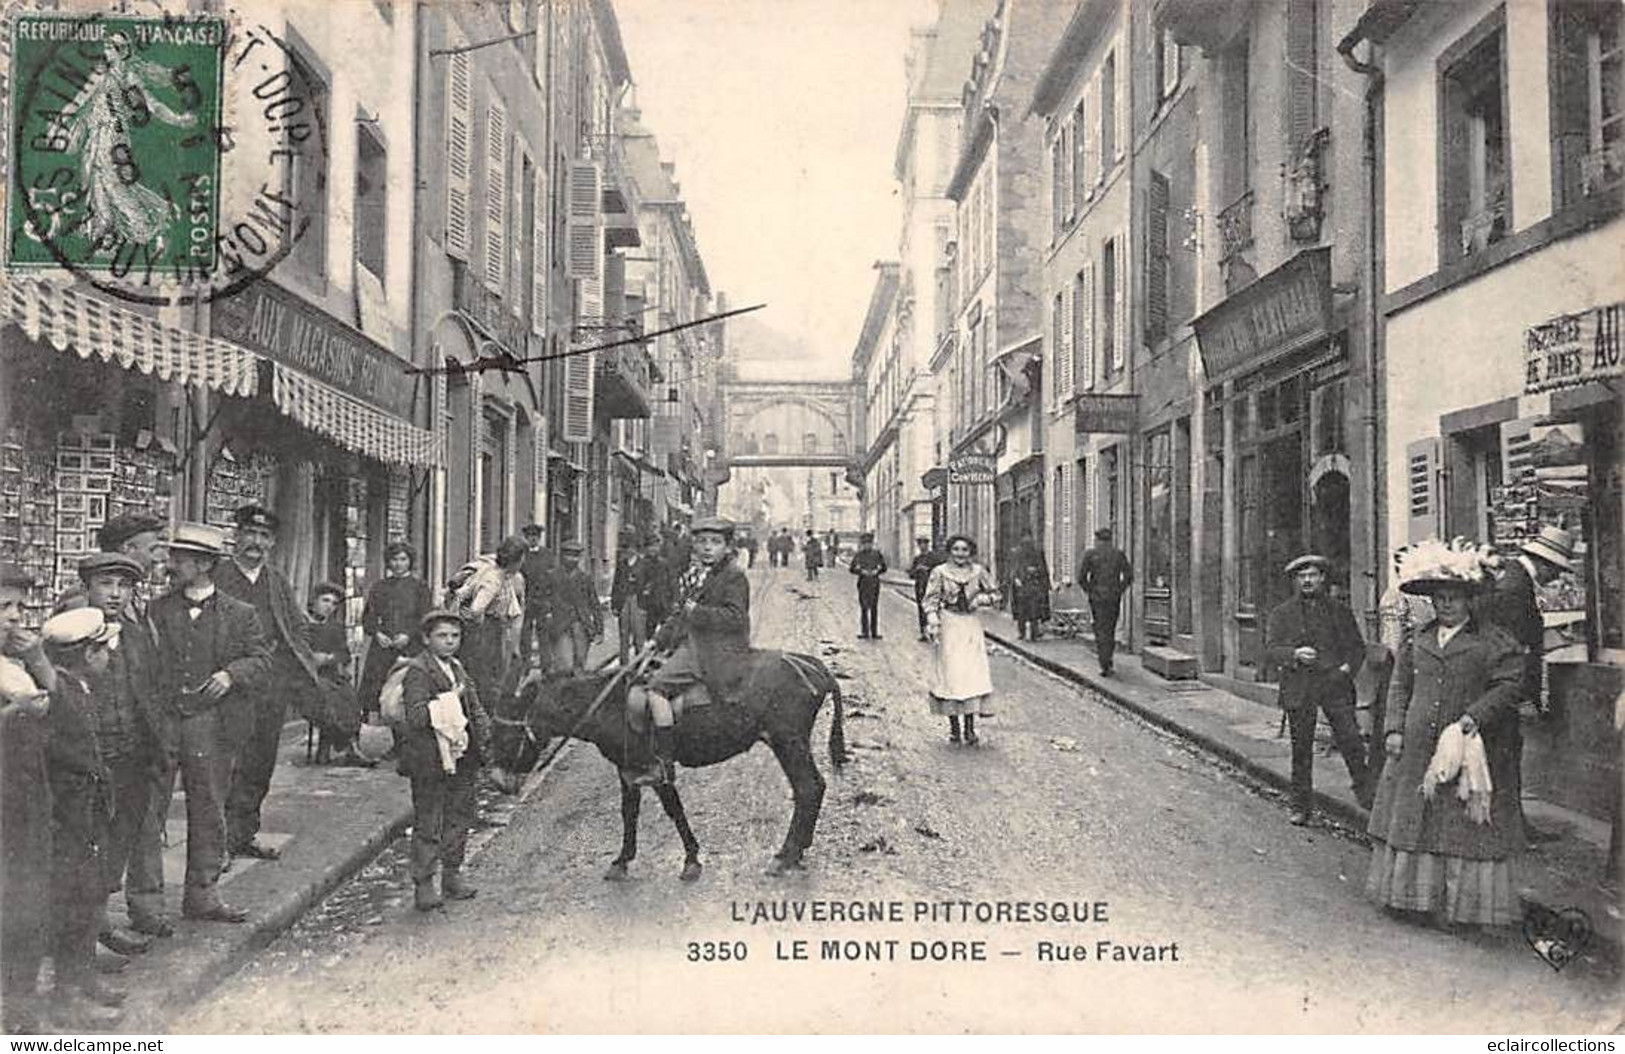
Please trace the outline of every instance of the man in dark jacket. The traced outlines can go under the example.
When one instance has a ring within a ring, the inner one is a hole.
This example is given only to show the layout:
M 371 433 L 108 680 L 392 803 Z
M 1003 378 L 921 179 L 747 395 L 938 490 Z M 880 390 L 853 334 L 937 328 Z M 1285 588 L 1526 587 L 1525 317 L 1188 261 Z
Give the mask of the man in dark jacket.
M 849 571 L 858 577 L 857 586 L 860 611 L 859 639 L 882 639 L 877 627 L 878 603 L 882 576 L 888 569 L 883 555 L 873 546 L 874 536 L 872 532 L 863 532 L 860 536 L 858 549 L 850 562 Z
M 260 811 L 276 765 L 281 733 L 291 704 L 301 713 L 319 690 L 320 677 L 308 641 L 309 621 L 287 576 L 267 562 L 275 544 L 279 520 L 274 512 L 253 503 L 236 510 L 237 539 L 233 559 L 220 562 L 214 581 L 222 592 L 253 606 L 271 650 L 271 670 L 256 691 L 251 724 L 242 741 L 233 772 L 227 810 L 230 855 L 276 860 L 280 851 L 255 840 L 261 825 Z
M 817 579 L 819 569 L 824 565 L 823 548 L 810 527 L 806 532 L 803 544 L 803 555 L 806 578 L 810 581 Z
M 213 575 L 225 549 L 221 530 L 204 524 L 181 524 L 174 529 L 169 544 L 171 591 L 152 604 L 150 611 L 158 655 L 159 698 L 165 701 L 165 748 L 178 757 L 185 795 L 187 820 L 185 891 L 181 907 L 186 918 L 241 923 L 248 913 L 220 902 L 217 885 L 227 851 L 226 803 L 233 776 L 234 755 L 244 728 L 254 723 L 254 708 L 272 668 L 271 649 L 253 605 L 217 589 Z
M 1131 565 L 1126 555 L 1112 544 L 1112 531 L 1110 527 L 1101 527 L 1095 531 L 1095 546 L 1085 553 L 1078 571 L 1078 584 L 1089 597 L 1096 648 L 1101 671 L 1104 676 L 1113 676 L 1113 663 L 1116 644 L 1115 636 L 1122 598 L 1133 580 Z
M 939 551 L 933 549 L 929 538 L 920 537 L 916 539 L 917 551 L 908 571 L 913 581 L 919 628 L 918 641 L 929 642 L 930 638 L 927 633 L 927 616 L 923 605 L 927 586 L 932 569 L 948 560 L 947 556 Z
M 560 598 L 560 578 L 558 562 L 554 555 L 543 543 L 543 527 L 532 522 L 520 530 L 527 548 L 520 567 L 525 586 L 525 611 L 521 637 L 521 652 L 532 666 L 547 672 L 563 673 L 561 658 L 569 654 L 568 630 Z
M 644 785 L 654 785 L 675 779 L 674 714 L 670 702 L 701 683 L 715 696 L 724 697 L 739 684 L 750 649 L 750 587 L 748 578 L 731 560 L 731 524 L 718 518 L 697 520 L 692 530 L 694 559 L 679 579 L 676 608 L 656 636 L 656 648 L 669 654 L 651 676 L 628 692 L 628 707 L 636 712 L 646 707 L 653 727 L 655 766 L 637 781 Z
M 1338 749 L 1348 769 L 1356 797 L 1364 808 L 1370 808 L 1372 792 L 1355 712 L 1354 676 L 1364 659 L 1364 644 L 1350 607 L 1325 595 L 1328 559 L 1308 553 L 1291 561 L 1284 570 L 1297 579 L 1298 595 L 1283 602 L 1268 615 L 1265 659 L 1282 669 L 1278 699 L 1287 715 L 1291 740 L 1291 779 L 1294 802 L 1290 822 L 1297 826 L 1309 823 L 1313 808 L 1313 743 L 1318 711 L 1326 713 Z
M 596 584 L 591 572 L 583 567 L 585 548 L 580 543 L 568 542 L 561 549 L 561 591 L 564 597 L 564 608 L 570 642 L 571 672 L 578 674 L 586 668 L 591 643 L 601 640 L 603 635 L 603 615 Z
M 1527 703 L 1537 712 L 1544 712 L 1545 663 L 1544 658 L 1545 623 L 1538 604 L 1538 590 L 1573 568 L 1573 540 L 1569 532 L 1555 527 L 1544 527 L 1538 535 L 1522 545 L 1514 558 L 1504 561 L 1493 589 L 1480 600 L 1477 615 L 1508 633 L 1522 649 L 1521 703 Z M 1520 720 L 1513 720 L 1504 741 L 1510 757 L 1504 768 L 1518 783 L 1512 790 L 1513 800 L 1518 801 L 1521 813 L 1521 759 L 1523 744 Z M 1527 837 L 1532 842 L 1551 841 L 1557 836 L 1537 829 L 1524 820 Z
M 617 621 L 619 654 L 622 665 L 627 664 L 631 655 L 641 651 L 646 641 L 648 632 L 648 614 L 643 603 L 647 588 L 646 581 L 650 573 L 650 565 L 641 548 L 635 531 L 625 529 L 620 533 L 616 565 L 611 585 L 610 605 Z

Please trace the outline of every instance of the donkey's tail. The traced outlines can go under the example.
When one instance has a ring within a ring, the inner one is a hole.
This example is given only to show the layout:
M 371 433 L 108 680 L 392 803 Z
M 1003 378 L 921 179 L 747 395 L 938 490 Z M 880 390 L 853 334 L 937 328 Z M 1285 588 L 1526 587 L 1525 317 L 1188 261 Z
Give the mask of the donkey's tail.
M 833 697 L 834 709 L 828 744 L 832 764 L 842 766 L 848 759 L 844 728 L 844 699 L 838 680 L 823 662 L 813 656 L 797 653 L 781 652 L 783 659 L 800 678 L 811 694 L 815 710 L 826 694 Z
M 837 767 L 843 766 L 848 759 L 844 730 L 844 698 L 838 681 L 832 674 L 829 678 L 829 689 L 833 699 L 833 713 L 828 745 L 832 764 Z

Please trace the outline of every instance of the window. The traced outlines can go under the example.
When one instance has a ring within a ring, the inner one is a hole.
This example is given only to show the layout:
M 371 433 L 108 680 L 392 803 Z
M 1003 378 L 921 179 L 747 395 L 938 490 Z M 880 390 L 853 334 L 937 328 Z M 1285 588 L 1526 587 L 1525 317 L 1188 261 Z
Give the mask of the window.
M 1075 388 L 1091 390 L 1094 382 L 1092 315 L 1090 272 L 1087 267 L 1078 272 L 1074 278 L 1072 305 L 1071 333 L 1073 368 L 1076 372 L 1073 382 Z
M 1462 259 L 1502 239 L 1507 233 L 1509 214 L 1510 141 L 1507 135 L 1504 63 L 1504 8 L 1451 48 L 1440 58 L 1440 211 L 1441 263 Z
M 385 277 L 388 223 L 387 206 L 387 154 L 382 141 L 368 124 L 357 124 L 357 162 L 355 182 L 354 231 L 356 262 L 381 282 Z
M 1064 400 L 1066 388 L 1065 379 L 1070 372 L 1070 364 L 1063 345 L 1064 336 L 1063 329 L 1065 321 L 1064 293 L 1056 292 L 1052 308 L 1051 357 L 1050 373 L 1052 388 L 1052 402 L 1058 406 Z
M 830 490 L 832 496 L 839 494 L 840 474 L 833 472 L 829 474 Z
M 819 452 L 819 442 L 817 433 L 810 432 L 805 434 L 804 439 L 804 452 L 811 454 Z
M 770 455 L 775 455 L 779 453 L 778 437 L 773 433 L 766 433 L 762 440 L 762 453 Z
M 1164 29 L 1157 40 L 1155 55 L 1155 73 L 1157 78 L 1158 100 L 1165 100 L 1172 97 L 1177 91 L 1181 74 L 1181 52 L 1170 31 Z
M 304 232 L 293 246 L 290 261 L 296 270 L 309 279 L 324 280 L 326 275 L 327 206 L 326 197 L 326 152 L 318 149 L 302 149 L 301 144 L 293 139 L 299 121 L 284 122 L 285 135 L 284 146 L 291 161 L 285 168 L 286 194 L 297 206 L 290 211 L 288 237 L 292 237 L 292 224 L 296 215 L 307 222 Z M 293 92 L 305 92 L 318 127 L 329 127 L 329 88 L 326 80 L 300 52 L 289 46 L 284 48 Z
M 1148 172 L 1145 241 L 1146 278 L 1144 313 L 1145 336 L 1148 343 L 1155 343 L 1167 333 L 1169 268 L 1168 221 L 1170 186 L 1168 178 L 1156 169 Z
M 1619 4 L 1554 0 L 1551 9 L 1551 120 L 1557 205 L 1571 205 L 1602 189 L 1616 187 L 1625 177 L 1625 113 L 1622 109 L 1622 96 L 1625 92 L 1625 55 L 1621 39 L 1621 8 Z
M 478 464 L 481 499 L 481 552 L 493 552 L 505 536 L 505 515 L 507 506 L 508 464 L 508 419 L 500 413 L 487 408 L 483 415 L 483 431 Z
M 1052 219 L 1052 234 L 1057 241 L 1065 225 L 1066 198 L 1067 186 L 1064 136 L 1058 131 L 1051 145 L 1052 189 L 1051 201 Z
M 1286 149 L 1289 162 L 1301 154 L 1317 126 L 1317 92 L 1319 81 L 1317 72 L 1318 0 L 1288 0 L 1286 15 L 1286 102 L 1287 136 Z
M 1119 335 L 1116 331 L 1116 315 L 1115 308 L 1119 276 L 1117 272 L 1117 244 L 1115 239 L 1108 239 L 1102 249 L 1101 280 L 1100 351 L 1102 364 L 1108 374 L 1116 370 L 1118 366 L 1117 346 Z
M 1117 152 L 1117 79 L 1115 53 L 1108 53 L 1101 73 L 1100 108 L 1100 155 L 1101 159 L 1100 176 L 1103 178 Z
M 1075 110 L 1072 124 L 1074 129 L 1072 160 L 1072 207 L 1075 213 L 1081 215 L 1083 204 L 1088 196 L 1086 152 L 1088 147 L 1086 99 L 1080 98 Z

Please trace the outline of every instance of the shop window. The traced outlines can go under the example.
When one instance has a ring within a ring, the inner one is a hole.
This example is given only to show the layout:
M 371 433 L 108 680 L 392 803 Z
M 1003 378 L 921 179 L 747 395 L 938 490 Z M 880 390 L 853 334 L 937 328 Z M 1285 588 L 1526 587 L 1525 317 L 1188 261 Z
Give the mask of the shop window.
M 1174 444 L 1172 545 L 1174 549 L 1174 572 L 1175 592 L 1174 603 L 1175 633 L 1186 634 L 1193 633 L 1192 544 L 1191 478 L 1192 454 L 1192 439 L 1191 418 L 1185 417 L 1176 422 Z
M 1550 35 L 1551 121 L 1555 175 L 1559 206 L 1571 205 L 1601 191 L 1618 187 L 1625 178 L 1625 48 L 1622 44 L 1622 9 L 1618 3 L 1571 0 L 1553 0 L 1550 9 Z
M 357 123 L 357 165 L 355 181 L 354 231 L 356 262 L 382 283 L 385 277 L 388 225 L 387 202 L 387 153 L 383 142 L 370 126 Z
M 1312 408 L 1313 424 L 1312 454 L 1317 457 L 1346 451 L 1346 380 L 1339 379 L 1314 390 Z
M 1458 260 L 1476 253 L 1507 236 L 1510 219 L 1509 199 L 1510 143 L 1506 125 L 1505 16 L 1502 9 L 1440 57 L 1440 213 L 1441 263 Z
M 1238 563 L 1238 607 L 1242 610 L 1256 610 L 1259 598 L 1258 577 L 1258 554 L 1256 546 L 1249 543 L 1248 539 L 1257 539 L 1260 527 L 1260 487 L 1259 458 L 1254 452 L 1242 456 L 1239 463 L 1240 500 L 1238 504 L 1238 535 L 1241 542 Z
M 502 414 L 488 409 L 483 418 L 483 430 L 478 463 L 480 494 L 481 525 L 480 530 L 481 552 L 494 552 L 504 536 L 510 479 L 507 470 L 508 446 L 508 419 Z
M 1147 586 L 1162 590 L 1171 589 L 1173 582 L 1173 472 L 1172 437 L 1169 429 L 1164 428 L 1147 437 L 1145 456 L 1147 515 L 1145 578 Z
M 319 281 L 326 280 L 327 217 L 327 152 L 289 139 L 283 144 L 291 161 L 285 167 L 285 195 L 298 206 L 290 212 L 287 236 L 292 238 L 294 217 L 306 224 L 303 233 L 294 244 L 289 259 L 295 270 L 303 277 Z M 295 92 L 304 92 L 317 127 L 329 127 L 330 92 L 327 81 L 300 51 L 290 45 L 283 48 Z M 302 123 L 290 120 L 285 126 L 287 136 L 293 136 Z

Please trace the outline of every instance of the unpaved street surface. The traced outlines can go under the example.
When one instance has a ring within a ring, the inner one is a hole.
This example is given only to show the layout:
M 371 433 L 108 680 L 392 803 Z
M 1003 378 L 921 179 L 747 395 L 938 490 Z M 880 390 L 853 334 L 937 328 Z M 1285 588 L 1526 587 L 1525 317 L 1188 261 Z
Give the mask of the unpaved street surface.
M 980 747 L 953 746 L 924 704 L 931 650 L 915 640 L 912 605 L 885 593 L 879 642 L 857 641 L 853 582 L 842 567 L 813 585 L 795 568 L 751 572 L 757 644 L 824 652 L 844 678 L 851 763 L 835 774 L 825 752 L 829 706 L 816 729 L 816 753 L 830 785 L 806 872 L 779 880 L 762 874 L 790 819 L 789 788 L 766 747 L 712 769 L 682 771 L 679 786 L 703 851 L 703 878 L 680 884 L 681 845 L 651 794 L 644 802 L 639 855 L 625 884 L 600 878 L 621 841 L 616 773 L 591 746 L 576 744 L 484 840 L 470 871 L 481 895 L 425 916 L 413 911 L 399 844 L 174 1025 L 179 1032 L 913 1031 L 1597 1032 L 1619 1025 L 1619 981 L 1589 961 L 1557 973 L 1530 954 L 1520 935 L 1464 938 L 1390 920 L 1361 897 L 1369 851 L 1342 831 L 1288 826 L 1283 804 L 1210 759 L 1084 691 L 1002 653 L 993 658 L 999 717 L 982 723 Z M 933 922 L 919 905 L 1035 901 L 1106 905 L 1104 922 Z M 851 907 L 886 911 L 896 901 L 904 921 L 750 921 L 758 909 Z M 1040 962 L 1041 943 L 1084 950 L 1083 961 Z M 722 942 L 746 961 L 702 961 L 724 953 L 704 942 Z M 956 951 L 985 961 L 914 961 Z

